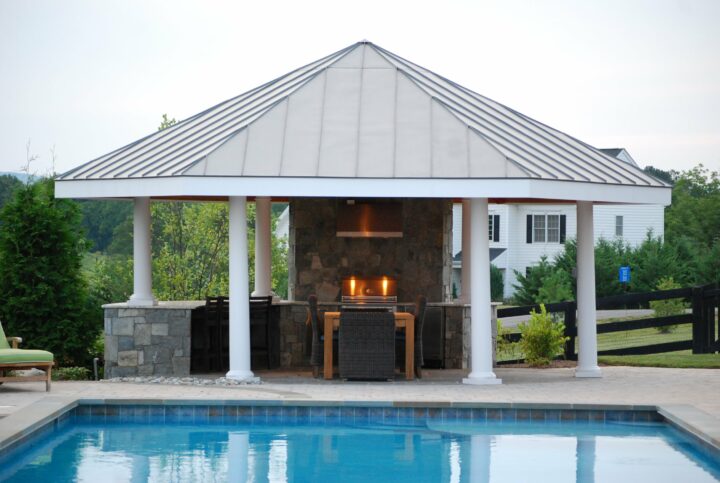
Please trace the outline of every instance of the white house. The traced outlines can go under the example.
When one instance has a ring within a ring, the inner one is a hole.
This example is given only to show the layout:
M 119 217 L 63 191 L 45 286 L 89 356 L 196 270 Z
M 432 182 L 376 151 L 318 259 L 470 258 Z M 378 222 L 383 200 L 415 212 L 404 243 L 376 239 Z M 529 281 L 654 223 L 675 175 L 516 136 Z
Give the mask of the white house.
M 526 273 L 528 268 L 538 263 L 543 255 L 551 259 L 563 250 L 564 240 L 576 238 L 576 206 L 572 204 L 507 203 L 503 204 L 490 204 L 488 222 L 491 262 L 503 272 L 505 298 L 512 296 L 517 279 L 515 272 Z M 600 239 L 613 240 L 619 238 L 633 247 L 639 245 L 646 237 L 649 229 L 656 236 L 664 237 L 664 206 L 656 204 L 609 204 L 594 206 L 594 237 L 596 242 Z M 462 204 L 458 203 L 453 205 L 453 282 L 458 295 L 462 294 Z M 599 150 L 634 166 L 639 166 L 624 148 L 614 148 Z

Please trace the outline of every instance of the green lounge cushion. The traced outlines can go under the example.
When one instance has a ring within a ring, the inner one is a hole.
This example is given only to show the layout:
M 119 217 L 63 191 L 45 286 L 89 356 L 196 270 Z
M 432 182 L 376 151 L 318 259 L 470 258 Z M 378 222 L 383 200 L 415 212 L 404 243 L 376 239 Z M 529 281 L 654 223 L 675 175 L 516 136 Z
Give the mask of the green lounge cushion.
M 1 322 L 0 325 L 0 349 L 9 349 L 10 347 L 9 343 L 7 340 Z
M 40 350 L 12 349 L 0 349 L 0 364 L 25 363 L 53 362 L 54 358 L 53 354 L 51 352 Z

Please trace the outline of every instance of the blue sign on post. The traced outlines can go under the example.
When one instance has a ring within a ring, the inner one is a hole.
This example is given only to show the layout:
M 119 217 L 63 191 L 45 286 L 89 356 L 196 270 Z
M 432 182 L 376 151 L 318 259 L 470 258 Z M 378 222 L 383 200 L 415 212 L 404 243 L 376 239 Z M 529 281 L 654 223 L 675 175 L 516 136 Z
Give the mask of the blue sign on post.
M 631 274 L 630 267 L 628 266 L 621 266 L 619 269 L 619 282 L 622 283 L 629 283 L 631 278 Z

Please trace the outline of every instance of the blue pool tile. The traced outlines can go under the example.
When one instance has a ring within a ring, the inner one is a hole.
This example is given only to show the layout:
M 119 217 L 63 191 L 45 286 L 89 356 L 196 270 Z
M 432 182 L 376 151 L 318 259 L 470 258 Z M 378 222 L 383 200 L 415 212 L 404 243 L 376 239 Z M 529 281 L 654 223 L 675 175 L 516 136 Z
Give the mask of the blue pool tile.
M 591 421 L 590 420 L 590 411 L 586 410 L 576 410 L 574 411 L 575 415 L 575 422 L 578 423 L 582 423 L 586 424 Z
M 237 424 L 248 424 L 252 423 L 253 417 L 252 406 L 237 406 Z
M 235 405 L 228 405 L 222 406 L 223 416 L 223 423 L 232 425 L 237 424 L 238 418 L 238 407 Z
M 369 408 L 365 407 L 356 407 L 355 410 L 355 424 L 360 425 L 366 425 L 370 424 L 370 413 Z
M 133 405 L 133 414 L 132 421 L 135 423 L 149 423 L 149 415 L 150 409 L 148 406 L 138 405 Z
M 489 421 L 496 422 L 501 420 L 502 418 L 502 413 L 500 408 L 487 408 L 486 413 L 488 422 Z
M 293 406 L 285 406 L 280 408 L 282 421 L 285 423 L 294 422 L 296 421 L 297 413 L 297 407 Z
M 428 408 L 427 411 L 427 419 L 437 421 L 442 421 L 442 416 L 443 416 L 441 408 Z
M 601 423 L 605 421 L 605 411 L 601 410 L 591 410 L 589 411 L 588 412 L 588 418 L 590 422 L 592 422 Z
M 633 411 L 606 411 L 606 422 L 631 422 L 634 420 L 634 416 Z
M 355 408 L 351 407 L 343 406 L 340 410 L 341 422 L 344 424 L 355 424 Z
M 211 420 L 215 420 L 222 419 L 223 417 L 224 412 L 223 410 L 224 406 L 222 405 L 211 405 L 209 406 L 208 407 L 208 418 Z
M 517 409 L 516 412 L 516 420 L 519 422 L 526 422 L 531 420 L 531 410 L 529 409 Z
M 391 424 L 395 425 L 398 424 L 398 409 L 394 407 L 387 407 L 383 409 L 383 420 L 384 424 Z
M 91 412 L 91 407 L 88 405 L 79 405 L 75 410 L 75 414 L 78 416 L 90 416 Z
M 149 409 L 149 416 L 150 422 L 161 423 L 165 422 L 165 405 L 152 405 Z
M 267 422 L 267 418 L 268 408 L 264 406 L 252 406 L 252 424 L 263 424 Z
M 378 407 L 370 407 L 368 413 L 369 424 L 382 424 L 384 412 L 384 408 Z
M 310 408 L 305 406 L 298 406 L 297 409 L 297 422 L 300 424 L 308 424 L 310 421 Z
M 326 418 L 326 414 L 325 407 L 311 407 L 310 410 L 310 416 L 309 416 L 311 424 L 325 424 Z
M 326 424 L 340 424 L 341 420 L 340 408 L 336 406 L 327 407 L 325 412 Z
M 106 405 L 91 405 L 90 408 L 90 413 L 93 417 L 104 418 L 106 413 L 105 412 Z
M 119 408 L 119 415 L 117 416 L 118 422 L 125 423 L 129 423 L 133 422 L 134 418 L 134 408 L 130 405 L 121 405 Z
M 576 417 L 575 416 L 575 411 L 574 411 L 570 409 L 561 409 L 560 412 L 560 421 L 564 422 L 565 423 L 571 423 L 575 422 Z
M 107 420 L 111 419 L 116 418 L 119 416 L 120 412 L 120 405 L 110 404 L 105 407 L 105 413 Z
M 427 418 L 428 416 L 428 412 L 427 408 L 412 408 L 413 412 L 413 415 L 414 419 L 419 420 L 423 420 Z
M 501 413 L 502 421 L 505 423 L 509 422 L 512 423 L 516 422 L 517 416 L 517 412 L 515 409 L 509 408 L 503 408 L 502 410 L 501 408 Z
M 209 419 L 209 406 L 202 405 L 200 406 L 194 406 L 194 410 L 193 419 L 195 424 L 207 424 Z
M 559 410 L 545 410 L 545 421 L 548 422 L 552 423 L 559 422 L 560 420 L 561 411 Z
M 282 412 L 283 408 L 279 406 L 271 406 L 267 408 L 266 418 L 267 424 L 275 424 L 275 425 L 283 423 Z
M 487 409 L 485 408 L 473 408 L 470 410 L 471 416 L 471 420 L 474 422 L 480 422 L 485 423 L 487 420 Z
M 405 407 L 397 408 L 397 416 L 399 424 L 411 424 L 414 420 L 414 408 Z
M 531 409 L 530 412 L 530 420 L 537 423 L 544 423 L 545 421 L 545 410 L 543 409 Z
M 456 416 L 457 420 L 462 421 L 471 421 L 472 419 L 472 410 L 469 408 L 458 408 L 456 414 Z

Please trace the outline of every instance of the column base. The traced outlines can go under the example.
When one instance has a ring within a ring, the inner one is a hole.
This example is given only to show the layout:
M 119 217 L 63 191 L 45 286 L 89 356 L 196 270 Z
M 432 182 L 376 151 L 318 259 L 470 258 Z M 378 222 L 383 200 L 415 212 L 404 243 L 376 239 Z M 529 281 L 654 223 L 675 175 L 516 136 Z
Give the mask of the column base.
M 493 385 L 502 384 L 502 379 L 496 377 L 496 375 L 492 372 L 491 372 L 477 374 L 475 373 L 470 373 L 467 377 L 462 380 L 463 384 L 474 385 Z
M 133 294 L 127 302 L 128 306 L 135 307 L 143 307 L 158 306 L 158 301 L 154 297 L 138 296 Z
M 575 378 L 602 378 L 602 373 L 601 369 L 597 366 L 589 368 L 577 368 L 575 371 Z
M 232 379 L 238 381 L 250 382 L 259 381 L 259 378 L 255 376 L 252 371 L 235 370 L 231 370 L 227 372 L 225 377 L 228 379 Z

